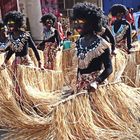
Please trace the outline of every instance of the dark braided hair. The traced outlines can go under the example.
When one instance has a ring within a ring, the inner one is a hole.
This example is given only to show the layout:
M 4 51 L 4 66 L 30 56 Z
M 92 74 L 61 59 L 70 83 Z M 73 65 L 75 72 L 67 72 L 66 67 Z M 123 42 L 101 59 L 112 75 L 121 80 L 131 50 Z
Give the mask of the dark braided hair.
M 115 4 L 111 7 L 110 11 L 112 15 L 113 16 L 117 16 L 118 13 L 124 13 L 122 14 L 126 15 L 128 11 L 126 7 L 127 6 L 125 6 L 121 4 Z
M 83 2 L 85 3 L 78 3 L 73 6 L 73 12 L 72 19 L 75 20 L 80 19 L 85 20 L 90 24 L 92 28 L 91 30 L 95 31 L 99 31 L 101 30 L 102 22 L 103 11 L 95 5 L 91 3 L 87 2 Z
M 49 13 L 47 14 L 46 14 L 41 17 L 41 21 L 40 22 L 44 24 L 45 24 L 45 23 L 47 19 L 51 19 L 53 22 L 53 26 L 56 20 L 56 16 L 54 14 L 50 13 Z
M 8 21 L 14 21 L 17 28 L 21 28 L 23 24 L 24 19 L 23 18 L 24 15 L 20 12 L 16 11 L 11 11 L 9 12 L 5 15 L 4 20 L 4 21 L 7 26 Z

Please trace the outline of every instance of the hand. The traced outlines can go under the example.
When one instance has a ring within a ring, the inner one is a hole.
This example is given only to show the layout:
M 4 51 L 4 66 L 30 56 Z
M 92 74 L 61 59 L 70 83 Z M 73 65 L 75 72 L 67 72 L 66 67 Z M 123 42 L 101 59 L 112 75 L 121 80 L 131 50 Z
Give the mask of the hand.
M 61 48 L 59 46 L 58 51 L 61 51 Z
M 115 50 L 110 53 L 113 55 L 117 55 L 117 52 Z
M 4 63 L 0 66 L 0 70 L 2 70 L 6 68 L 6 64 Z
M 96 81 L 91 83 L 90 82 L 90 87 L 94 88 L 96 90 L 98 86 L 98 82 Z
M 95 81 L 91 83 L 90 82 L 89 89 L 90 92 L 94 92 L 98 87 L 98 83 L 99 82 Z
M 44 69 L 42 66 L 42 65 L 41 61 L 38 61 L 38 67 L 42 69 Z
M 0 54 L 6 51 L 4 50 L 0 50 Z
M 57 51 L 61 51 L 61 46 L 58 46 Z
M 127 50 L 127 53 L 130 54 L 131 53 L 130 50 Z

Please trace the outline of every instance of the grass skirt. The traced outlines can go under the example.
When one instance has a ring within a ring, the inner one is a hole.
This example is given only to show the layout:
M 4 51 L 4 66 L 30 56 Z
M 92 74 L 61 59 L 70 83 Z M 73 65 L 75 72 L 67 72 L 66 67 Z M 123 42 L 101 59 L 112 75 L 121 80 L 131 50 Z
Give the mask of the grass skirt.
M 88 93 L 85 91 L 72 95 L 68 97 L 63 96 L 61 89 L 61 85 L 59 86 L 54 86 L 57 93 L 51 91 L 47 94 L 47 89 L 53 89 L 49 87 L 41 87 L 45 85 L 45 81 L 41 84 L 32 85 L 33 83 L 38 82 L 37 77 L 43 79 L 44 75 L 47 75 L 51 71 L 44 71 L 45 74 L 40 74 L 39 70 L 21 66 L 17 69 L 22 76 L 19 81 L 18 77 L 17 79 L 20 85 L 21 90 L 24 90 L 23 94 L 22 103 L 17 100 L 19 95 L 15 92 L 11 77 L 11 72 L 7 69 L 0 71 L 0 126 L 8 131 L 4 135 L 4 139 L 11 140 L 21 140 L 19 139 L 30 140 L 34 139 L 43 140 L 83 140 L 88 139 L 107 140 L 111 139 L 113 140 L 134 139 L 136 140 L 140 138 L 140 128 L 139 123 L 140 109 L 140 93 L 139 89 L 136 89 L 126 85 L 123 83 L 119 83 L 107 85 L 101 85 L 97 91 L 93 93 Z M 52 72 L 54 76 L 58 77 L 58 73 Z M 34 88 L 32 93 L 31 87 Z M 61 82 L 56 81 L 57 84 Z M 25 91 L 25 85 L 27 86 Z M 42 104 L 43 108 L 40 107 Z M 31 70 L 32 76 L 30 73 Z
M 140 63 L 140 58 L 139 60 L 140 52 L 140 44 L 139 42 L 135 42 L 131 45 L 136 47 L 131 49 L 131 54 L 128 55 L 128 60 L 127 64 L 123 73 L 123 79 L 125 83 L 131 86 L 138 87 L 140 87 L 140 80 L 139 76 L 140 70 L 139 71 Z
M 5 140 L 34 140 L 87 140 L 134 140 L 140 140 L 140 134 L 140 88 L 134 88 L 123 83 L 115 83 L 114 82 L 119 72 L 120 77 L 124 69 L 122 66 L 122 61 L 125 65 L 128 59 L 124 54 L 120 52 L 118 56 L 113 60 L 120 63 L 114 63 L 115 70 L 113 73 L 112 79 L 110 80 L 113 84 L 104 85 L 100 85 L 96 92 L 88 93 L 85 91 L 68 96 L 65 96 L 62 89 L 63 85 L 67 85 L 73 88 L 75 87 L 76 75 L 76 71 L 77 62 L 75 58 L 75 51 L 71 49 L 71 50 L 63 52 L 63 67 L 59 68 L 60 71 L 44 70 L 45 71 L 40 70 L 40 69 L 22 66 L 18 66 L 17 71 L 17 75 L 14 76 L 20 88 L 22 97 L 16 93 L 14 85 L 12 80 L 13 78 L 13 73 L 9 69 L 5 69 L 0 71 L 0 125 L 2 129 L 7 132 L 3 136 Z M 58 61 L 59 65 L 62 64 L 62 61 Z M 132 66 L 128 68 L 132 69 Z

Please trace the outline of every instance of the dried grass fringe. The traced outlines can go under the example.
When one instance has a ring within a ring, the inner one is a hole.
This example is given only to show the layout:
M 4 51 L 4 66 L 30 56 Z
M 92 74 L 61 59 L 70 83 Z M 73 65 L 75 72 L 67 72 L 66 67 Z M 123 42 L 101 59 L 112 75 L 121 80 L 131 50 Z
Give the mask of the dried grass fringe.
M 140 94 L 139 90 L 128 86 L 122 83 L 100 86 L 98 90 L 94 93 L 89 94 L 84 91 L 80 93 L 72 95 L 67 98 L 62 98 L 61 91 L 59 91 L 58 96 L 52 93 L 52 98 L 50 93 L 40 91 L 40 94 L 45 95 L 40 98 L 28 90 L 27 91 L 28 93 L 24 92 L 27 98 L 23 98 L 24 104 L 15 99 L 15 94 L 17 97 L 17 93 L 15 93 L 14 86 L 11 79 L 11 73 L 6 69 L 0 72 L 0 125 L 4 128 L 8 130 L 4 137 L 5 140 L 18 140 L 22 139 L 27 140 L 71 140 L 106 140 L 110 139 L 114 140 L 129 139 L 134 139 L 136 140 L 140 138 L 139 132 L 140 128 L 139 123 L 140 109 Z M 24 67 L 20 66 L 18 70 L 22 72 L 32 71 L 32 75 L 30 79 L 26 79 L 25 74 L 19 81 L 22 90 L 26 83 L 33 86 L 31 81 L 34 74 L 36 80 L 37 77 L 33 72 L 38 70 L 33 70 L 32 68 Z M 43 108 L 39 108 L 39 107 L 38 103 L 47 105 Z M 35 108 L 31 107 L 30 101 L 34 103 Z M 37 88 L 43 89 L 41 85 L 37 84 Z M 46 74 L 50 72 L 44 71 Z M 36 72 L 36 75 L 41 76 L 37 74 L 39 72 Z M 58 75 L 58 72 L 53 75 Z M 38 107 L 40 111 L 36 110 Z M 46 107 L 46 113 L 44 111 Z M 43 78 L 44 74 L 43 76 L 39 78 Z M 25 77 L 25 81 L 23 80 Z M 42 112 L 42 114 L 39 113 Z
M 21 92 L 22 96 L 18 95 L 15 90 L 15 86 L 13 82 L 13 72 L 9 69 L 7 69 L 0 71 L 0 125 L 7 133 L 4 134 L 4 140 L 34 140 L 102 140 L 140 140 L 140 124 L 139 120 L 140 112 L 140 88 L 133 88 L 123 83 L 118 83 L 105 85 L 101 85 L 97 91 L 89 94 L 84 91 L 80 93 L 75 94 L 68 97 L 64 97 L 61 90 L 64 85 L 68 85 L 74 88 L 76 79 L 76 69 L 77 62 L 74 56 L 75 51 L 71 51 L 64 54 L 72 57 L 74 61 L 69 60 L 68 65 L 64 63 L 63 67 L 63 71 L 52 71 L 48 70 L 40 71 L 40 69 L 21 66 L 18 67 L 18 73 L 14 77 L 15 77 Z M 127 60 L 126 57 L 120 53 L 120 56 L 122 56 L 124 64 Z M 122 70 L 120 63 L 115 66 L 118 68 L 117 70 Z M 68 67 L 70 63 L 72 67 Z M 70 82 L 72 78 L 73 82 Z
M 139 76 L 140 70 L 139 71 L 140 61 L 139 57 L 140 55 L 140 44 L 137 40 L 137 42 L 135 42 L 131 45 L 136 47 L 131 49 L 131 53 L 128 57 L 128 61 L 124 71 L 123 74 L 123 82 L 124 82 L 128 85 L 135 87 L 140 87 L 140 80 Z

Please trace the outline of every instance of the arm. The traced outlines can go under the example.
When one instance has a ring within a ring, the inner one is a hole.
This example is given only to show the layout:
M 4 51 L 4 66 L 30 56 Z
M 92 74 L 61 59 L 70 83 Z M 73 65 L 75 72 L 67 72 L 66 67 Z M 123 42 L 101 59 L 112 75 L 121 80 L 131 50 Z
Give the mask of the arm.
M 39 67 L 41 67 L 41 63 L 39 54 L 34 42 L 33 41 L 31 37 L 32 36 L 29 36 L 28 43 L 29 43 L 29 47 L 31 47 L 35 55 L 38 62 Z
M 58 47 L 59 46 L 61 41 L 60 36 L 57 30 L 55 30 L 55 36 L 57 43 Z
M 4 60 L 4 62 L 6 65 L 9 59 L 10 59 L 14 52 L 9 48 L 9 52 L 7 48 L 7 50 L 8 52 Z
M 40 50 L 44 51 L 45 47 L 45 40 L 44 40 L 40 43 L 39 44 L 37 47 L 38 50 Z
M 131 45 L 132 41 L 131 34 L 132 30 L 130 25 L 129 23 L 129 28 L 128 28 L 126 33 L 127 43 L 128 50 L 129 50 L 133 47 Z
M 43 32 L 43 38 L 42 42 L 38 44 L 37 49 L 40 50 L 44 51 L 45 47 L 46 40 L 45 39 L 45 29 Z
M 96 81 L 99 83 L 103 82 L 112 72 L 113 71 L 112 66 L 112 64 L 110 56 L 110 51 L 108 47 L 103 54 L 101 56 L 101 60 L 103 61 L 104 67 L 105 68 L 103 72 L 96 78 Z
M 115 39 L 109 28 L 108 29 L 107 27 L 105 32 L 107 36 L 108 37 L 111 44 L 112 53 L 115 49 L 115 46 L 116 42 L 115 44 Z
M 6 68 L 7 64 L 8 66 L 8 61 L 11 57 L 14 52 L 9 48 L 10 49 L 6 51 L 8 51 L 4 59 L 4 61 L 2 65 L 0 67 L 1 70 Z

